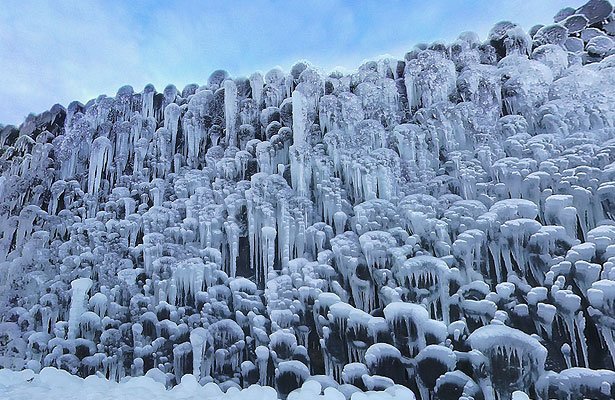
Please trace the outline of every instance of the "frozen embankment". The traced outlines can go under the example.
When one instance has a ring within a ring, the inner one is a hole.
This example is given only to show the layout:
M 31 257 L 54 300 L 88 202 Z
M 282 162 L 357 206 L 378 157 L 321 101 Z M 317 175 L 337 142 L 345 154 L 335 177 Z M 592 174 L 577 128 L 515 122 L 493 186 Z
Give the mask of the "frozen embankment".
M 0 370 L 0 398 L 4 400 L 27 400 L 44 398 L 70 400 L 75 399 L 86 400 L 158 400 L 192 399 L 207 400 L 213 399 L 236 400 L 242 399 L 259 400 L 275 400 L 279 397 L 273 387 L 254 385 L 244 389 L 232 387 L 224 392 L 216 383 L 209 383 L 202 386 L 197 383 L 193 375 L 187 374 L 183 376 L 180 384 L 168 389 L 153 376 L 130 377 L 119 382 L 111 381 L 95 374 L 84 379 L 55 368 L 47 367 L 37 374 L 30 370 L 16 371 L 5 369 Z M 301 388 L 289 393 L 288 400 L 315 400 L 319 399 L 336 400 L 344 400 L 347 396 L 335 388 L 330 387 L 323 390 L 319 382 L 311 380 L 304 383 Z M 414 400 L 415 396 L 409 389 L 399 385 L 395 385 L 383 391 L 358 392 L 351 395 L 352 400 Z

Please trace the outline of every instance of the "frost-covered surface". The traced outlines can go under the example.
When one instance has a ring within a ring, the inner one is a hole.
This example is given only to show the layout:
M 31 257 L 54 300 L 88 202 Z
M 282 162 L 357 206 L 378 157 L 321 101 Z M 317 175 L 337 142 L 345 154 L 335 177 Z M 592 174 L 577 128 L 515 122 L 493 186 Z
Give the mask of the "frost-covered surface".
M 191 374 L 184 376 L 179 384 L 169 389 L 155 376 L 126 377 L 119 383 L 94 375 L 85 379 L 72 375 L 68 372 L 51 367 L 46 367 L 38 375 L 30 370 L 16 372 L 9 370 L 0 370 L 0 394 L 2 398 L 16 400 L 20 399 L 59 398 L 67 400 L 117 400 L 129 398 L 135 400 L 164 400 L 187 399 L 216 400 L 278 400 L 277 392 L 273 387 L 253 385 L 246 388 L 231 387 L 223 391 L 219 385 L 211 382 L 201 386 Z M 324 387 L 315 379 L 307 381 L 298 389 L 288 396 L 288 400 L 344 400 L 344 394 L 334 387 Z M 395 385 L 383 391 L 358 392 L 353 396 L 353 400 L 415 400 L 414 394 L 407 388 L 400 385 Z
M 44 371 L 30 382 L 3 370 L 0 381 L 9 397 L 31 398 L 35 387 L 47 387 L 59 368 L 87 380 L 71 379 L 77 392 L 91 383 L 102 393 L 158 381 L 149 398 L 192 390 L 231 392 L 257 384 L 275 389 L 255 389 L 255 397 L 310 398 L 323 391 L 325 397 L 363 399 L 383 390 L 409 397 L 398 385 L 404 386 L 423 399 L 615 398 L 615 151 L 615 17 L 609 1 L 593 0 L 578 9 L 562 9 L 551 24 L 524 31 L 512 22 L 498 22 L 485 41 L 465 32 L 452 44 L 419 45 L 399 60 L 391 57 L 363 64 L 353 74 L 323 73 L 301 61 L 287 73 L 278 69 L 233 79 L 224 71 L 214 71 L 206 84 L 178 89 L 171 85 L 159 92 L 150 84 L 139 94 L 126 85 L 113 97 L 102 96 L 83 105 L 76 102 L 29 118 L 18 128 L 6 126 L 0 132 L 0 366 L 14 370 Z

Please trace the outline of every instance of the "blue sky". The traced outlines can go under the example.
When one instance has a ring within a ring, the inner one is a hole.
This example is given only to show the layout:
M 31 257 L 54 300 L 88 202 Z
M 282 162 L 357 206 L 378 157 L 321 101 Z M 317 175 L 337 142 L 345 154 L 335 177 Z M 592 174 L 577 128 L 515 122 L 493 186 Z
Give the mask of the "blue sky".
M 484 39 L 492 24 L 501 20 L 515 21 L 527 29 L 538 23 L 550 23 L 554 14 L 564 6 L 580 6 L 585 0 L 391 0 L 240 1 L 182 1 L 164 0 L 46 1 L 4 0 L 0 9 L 0 123 L 19 124 L 29 112 L 42 112 L 56 103 L 66 105 L 73 100 L 86 101 L 101 94 L 114 95 L 119 87 L 129 83 L 139 92 L 148 83 L 153 83 L 160 92 L 169 82 L 181 89 L 188 83 L 204 83 L 214 69 L 226 69 L 234 76 L 247 75 L 258 70 L 265 72 L 276 65 L 287 70 L 297 60 L 306 59 L 326 71 L 338 66 L 354 69 L 364 60 L 386 54 L 400 57 L 416 43 L 438 40 L 453 41 L 461 31 L 473 30 Z

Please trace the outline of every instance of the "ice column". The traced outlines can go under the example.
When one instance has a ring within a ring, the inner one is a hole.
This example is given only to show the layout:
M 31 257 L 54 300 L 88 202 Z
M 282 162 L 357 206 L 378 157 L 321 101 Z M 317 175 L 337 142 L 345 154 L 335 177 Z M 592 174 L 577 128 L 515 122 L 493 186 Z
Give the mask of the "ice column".
M 238 93 L 236 83 L 229 79 L 229 80 L 224 81 L 224 99 L 226 130 L 226 141 L 229 146 L 237 146 L 237 128 L 238 102 Z
M 69 312 L 68 331 L 68 339 L 75 339 L 79 330 L 79 320 L 82 314 L 87 311 L 86 304 L 86 296 L 93 283 L 91 279 L 87 278 L 80 278 L 71 282 L 72 291 L 71 300 L 71 304 Z

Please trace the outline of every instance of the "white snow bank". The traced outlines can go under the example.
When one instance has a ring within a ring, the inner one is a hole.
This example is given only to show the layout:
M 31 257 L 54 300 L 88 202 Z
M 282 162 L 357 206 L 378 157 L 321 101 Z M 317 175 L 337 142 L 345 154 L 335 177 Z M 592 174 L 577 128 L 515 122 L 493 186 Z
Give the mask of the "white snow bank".
M 66 400 L 123 400 L 129 398 L 133 400 L 158 400 L 193 399 L 207 400 L 211 399 L 222 400 L 278 400 L 276 391 L 273 387 L 254 385 L 241 390 L 231 387 L 224 393 L 216 383 L 209 383 L 203 386 L 197 383 L 193 375 L 187 374 L 183 376 L 180 384 L 168 390 L 163 384 L 147 376 L 125 378 L 119 383 L 94 375 L 83 379 L 59 369 L 48 367 L 43 369 L 37 374 L 30 370 L 16 371 L 5 369 L 0 370 L 0 397 L 4 400 L 33 400 L 55 398 Z M 298 389 L 291 393 L 288 398 L 295 400 L 344 400 L 345 396 L 335 388 L 329 387 L 323 391 L 319 382 L 308 380 Z M 383 391 L 375 392 L 354 392 L 350 400 L 415 400 L 414 394 L 408 389 L 398 384 Z

